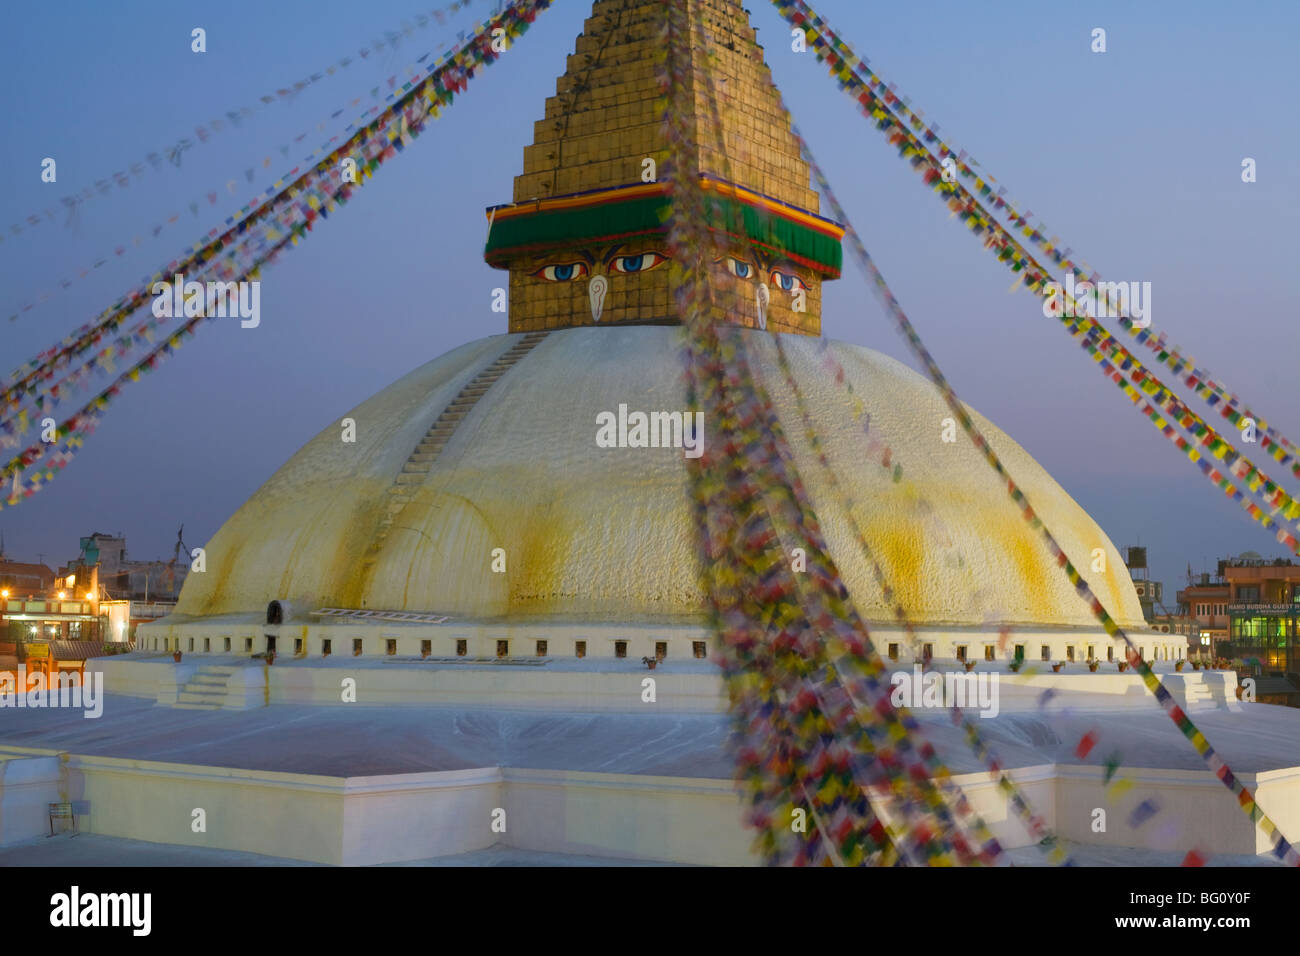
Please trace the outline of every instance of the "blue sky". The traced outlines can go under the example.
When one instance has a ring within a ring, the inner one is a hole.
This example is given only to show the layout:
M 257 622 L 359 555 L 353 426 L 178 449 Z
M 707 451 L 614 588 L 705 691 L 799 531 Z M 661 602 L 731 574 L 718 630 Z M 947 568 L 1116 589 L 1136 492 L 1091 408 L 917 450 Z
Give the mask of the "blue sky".
M 822 0 L 817 8 L 876 68 L 1107 278 L 1153 282 L 1153 322 L 1299 442 L 1293 236 L 1300 223 L 1300 135 L 1292 117 L 1300 87 L 1300 5 L 1289 3 L 895 3 Z M 524 150 L 591 6 L 583 0 L 558 0 L 517 45 L 351 203 L 263 276 L 261 328 L 213 322 L 159 370 L 124 392 L 79 458 L 45 492 L 0 516 L 8 552 L 25 559 L 67 560 L 90 531 L 126 532 L 133 557 L 167 554 L 181 522 L 191 545 L 202 543 L 299 446 L 342 413 L 419 364 L 469 340 L 505 330 L 489 299 L 503 276 L 481 262 L 484 206 L 509 200 Z M 1141 417 L 1027 293 L 1008 294 L 1011 277 L 932 197 L 810 55 L 790 52 L 789 33 L 768 2 L 748 4 L 777 82 L 872 254 L 961 396 L 1014 437 L 1097 519 L 1117 545 L 1143 543 L 1171 595 L 1189 562 L 1197 571 L 1228 552 L 1282 553 L 1276 543 L 1221 496 Z M 136 161 L 225 113 L 323 68 L 434 6 L 434 0 L 187 3 L 132 0 L 116 5 L 56 2 L 16 6 L 0 39 L 0 117 L 6 174 L 0 189 L 0 229 Z M 480 0 L 441 29 L 432 25 L 398 47 L 362 60 L 185 153 L 179 169 L 169 165 L 86 205 L 75 223 L 48 223 L 0 243 L 0 317 L 107 254 L 110 262 L 12 323 L 0 318 L 0 376 L 90 318 L 180 252 L 371 102 L 369 91 L 483 16 L 491 4 Z M 913 362 L 851 265 L 825 290 L 824 333 Z M 57 159 L 58 183 L 40 183 L 40 161 Z M 1107 29 L 1108 52 L 1089 52 L 1092 28 Z M 190 52 L 190 30 L 206 29 L 208 53 Z M 1240 161 L 1257 159 L 1258 182 L 1240 182 Z M 364 102 L 331 124 L 327 117 L 360 95 Z M 181 218 L 154 238 L 151 227 L 176 211 Z M 307 132 L 284 158 L 279 148 Z

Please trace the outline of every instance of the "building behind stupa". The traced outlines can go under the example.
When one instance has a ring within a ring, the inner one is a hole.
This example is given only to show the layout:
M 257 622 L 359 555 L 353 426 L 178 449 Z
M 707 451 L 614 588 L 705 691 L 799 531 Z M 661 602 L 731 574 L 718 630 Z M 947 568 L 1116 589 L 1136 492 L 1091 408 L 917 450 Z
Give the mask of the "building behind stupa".
M 239 509 L 206 545 L 206 572 L 189 576 L 174 615 L 141 631 L 144 648 L 199 653 L 530 658 L 704 656 L 708 646 L 687 469 L 691 432 L 680 358 L 681 330 L 671 302 L 664 221 L 673 196 L 656 174 L 670 156 L 662 134 L 655 55 L 666 4 L 598 0 L 528 146 L 510 203 L 488 208 L 487 262 L 510 273 L 508 331 L 469 343 L 423 365 L 324 428 Z M 820 341 L 821 284 L 840 275 L 842 227 L 824 218 L 746 13 L 735 0 L 691 0 L 693 66 L 692 97 L 702 183 L 723 245 L 712 272 L 717 287 L 735 293 L 730 321 L 784 421 L 796 420 L 794 397 L 776 368 L 772 334 L 785 334 L 796 381 L 809 402 L 828 457 L 899 599 L 920 628 L 917 641 L 905 642 L 854 538 L 850 517 L 797 428 L 787 431 L 834 558 L 883 655 L 1006 657 L 996 627 L 1014 627 L 1019 652 L 1032 658 L 1106 660 L 1115 650 L 1028 527 L 1008 519 L 1002 487 L 969 445 L 938 440 L 946 406 L 930 384 L 897 361 L 862 347 Z M 1143 631 L 1141 609 L 1119 553 L 1092 519 L 1012 440 L 977 414 L 976 420 L 1079 567 L 1104 554 L 1105 571 L 1089 581 L 1123 626 Z M 850 400 L 826 372 L 827 347 L 870 416 L 872 435 L 892 448 L 898 470 L 871 461 Z M 1181 657 L 1182 638 L 1147 633 L 1147 654 L 1156 659 Z M 341 441 L 342 419 L 355 421 L 356 442 Z M 717 118 L 708 100 L 707 67 L 718 95 Z M 706 420 L 699 441 L 724 440 Z

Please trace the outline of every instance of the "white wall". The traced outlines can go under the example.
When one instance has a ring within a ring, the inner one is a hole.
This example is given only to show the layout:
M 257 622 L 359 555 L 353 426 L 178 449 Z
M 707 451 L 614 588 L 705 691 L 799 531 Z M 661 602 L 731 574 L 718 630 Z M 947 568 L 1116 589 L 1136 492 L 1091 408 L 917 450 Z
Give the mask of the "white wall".
M 52 752 L 20 748 L 0 748 L 0 847 L 49 834 L 48 804 L 62 801 L 60 785 L 61 775 L 60 758 Z M 56 827 L 67 826 L 67 821 L 56 821 Z
M 74 800 L 85 813 L 79 820 L 82 831 L 173 845 L 221 848 L 329 864 L 361 865 L 451 856 L 499 844 L 526 850 L 711 865 L 753 864 L 752 835 L 742 823 L 740 798 L 729 780 L 504 768 L 353 778 L 278 773 L 74 755 L 66 757 L 66 784 L 60 789 L 60 756 L 36 751 L 15 754 L 0 751 L 0 845 L 48 833 L 47 804 L 62 799 Z M 1225 793 L 1223 785 L 1205 772 L 1124 768 L 1123 775 L 1135 785 L 1120 797 L 1105 790 L 1100 767 L 1042 765 L 1017 769 L 1011 775 L 1034 809 L 1060 837 L 1088 845 L 1160 848 L 1156 829 L 1174 823 L 1174 849 L 1198 848 L 1212 854 L 1252 854 L 1269 850 L 1269 842 Z M 968 773 L 953 778 L 998 839 L 1010 849 L 1034 842 L 988 773 Z M 1261 806 L 1285 832 L 1300 832 L 1300 767 L 1241 777 L 1256 792 Z M 1127 822 L 1134 806 L 1149 796 L 1159 800 L 1160 816 L 1135 829 Z M 493 810 L 505 809 L 505 833 L 492 830 Z M 206 811 L 206 833 L 194 832 L 194 809 Z M 1105 831 L 1093 831 L 1095 808 L 1107 810 Z

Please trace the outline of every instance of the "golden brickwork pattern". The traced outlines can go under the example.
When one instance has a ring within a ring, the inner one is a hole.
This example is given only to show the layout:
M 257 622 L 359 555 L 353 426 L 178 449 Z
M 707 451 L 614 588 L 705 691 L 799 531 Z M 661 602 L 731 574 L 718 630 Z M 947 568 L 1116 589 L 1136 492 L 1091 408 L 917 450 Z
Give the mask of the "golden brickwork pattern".
M 662 163 L 667 155 L 661 142 L 655 57 L 665 9 L 665 0 L 597 0 L 563 76 L 557 81 L 557 95 L 547 100 L 545 118 L 535 125 L 533 145 L 525 148 L 524 174 L 515 179 L 514 202 L 639 182 L 642 159 L 649 156 Z M 728 179 L 718 143 L 725 142 L 733 180 L 773 198 L 816 213 L 819 209 L 817 194 L 810 187 L 810 173 L 780 108 L 776 91 L 770 84 L 755 33 L 737 0 L 671 0 L 690 5 L 696 82 L 692 82 L 700 144 L 700 168 L 711 175 Z M 705 45 L 717 57 L 713 76 L 724 134 L 720 140 L 707 99 L 707 87 L 697 79 L 705 67 Z M 700 7 L 712 37 L 705 39 L 694 21 Z
M 514 181 L 514 202 L 617 187 L 639 182 L 647 156 L 661 168 L 669 157 L 662 139 L 656 59 L 666 0 L 597 0 L 541 119 L 535 125 L 533 144 L 524 149 L 523 173 Z M 687 95 L 694 105 L 699 167 L 705 174 L 734 182 L 782 202 L 818 214 L 819 200 L 768 75 L 749 17 L 738 0 L 668 0 L 690 5 L 692 66 Z M 582 257 L 565 252 L 543 258 L 523 258 L 510 261 L 510 332 L 523 332 L 595 324 L 589 291 L 589 278 L 605 274 L 608 284 L 599 324 L 675 321 L 666 266 L 640 274 L 619 275 L 605 267 L 610 248 L 577 250 L 593 261 L 585 277 L 565 282 L 546 281 L 534 274 L 545 265 L 579 261 Z M 791 294 L 771 287 L 768 328 L 820 335 L 821 276 L 810 270 L 786 265 L 785 272 L 796 272 L 806 287 L 804 312 L 791 311 Z M 731 250 L 754 267 L 748 287 L 718 266 L 715 289 L 735 287 L 722 302 L 738 324 L 758 325 L 754 284 L 771 276 L 750 249 Z M 706 50 L 714 54 L 713 81 L 721 130 L 716 122 L 705 78 Z M 663 249 L 663 242 L 636 240 L 621 251 Z M 705 31 L 695 20 L 703 15 Z

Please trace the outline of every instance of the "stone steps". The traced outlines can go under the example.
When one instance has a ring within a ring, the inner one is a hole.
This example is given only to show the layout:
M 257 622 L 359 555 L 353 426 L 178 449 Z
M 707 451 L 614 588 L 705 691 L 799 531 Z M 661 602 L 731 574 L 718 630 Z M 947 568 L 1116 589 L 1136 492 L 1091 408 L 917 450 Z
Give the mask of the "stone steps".
M 267 703 L 265 677 L 262 668 L 255 663 L 242 666 L 236 665 L 204 664 L 195 669 L 190 665 L 177 665 L 176 674 L 185 673 L 185 678 L 177 676 L 171 681 L 159 679 L 156 703 L 160 706 L 197 710 L 240 710 L 263 706 Z
M 227 697 L 230 678 L 236 673 L 237 668 L 223 665 L 203 665 L 187 682 L 177 695 L 177 701 L 173 706 L 185 709 L 219 710 L 223 708 Z
M 374 566 L 397 517 L 412 498 L 414 489 L 426 481 L 443 449 L 467 414 L 498 380 L 547 336 L 548 332 L 534 332 L 525 335 L 479 373 L 460 390 L 418 442 L 388 489 L 386 499 L 386 513 L 381 519 L 362 560 L 363 569 L 368 570 Z
M 188 684 L 186 689 L 179 692 L 178 697 L 178 703 L 207 704 L 219 709 L 225 700 L 225 691 L 224 687 L 219 693 L 203 693 L 188 689 Z

